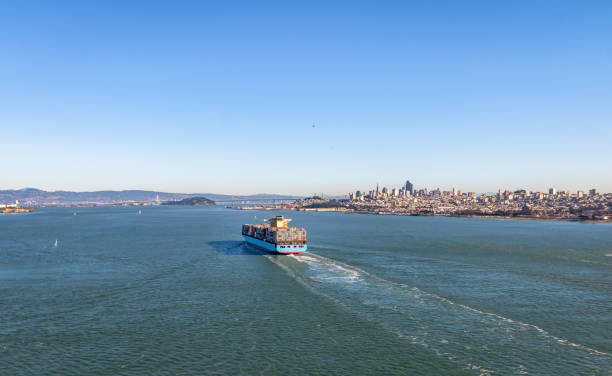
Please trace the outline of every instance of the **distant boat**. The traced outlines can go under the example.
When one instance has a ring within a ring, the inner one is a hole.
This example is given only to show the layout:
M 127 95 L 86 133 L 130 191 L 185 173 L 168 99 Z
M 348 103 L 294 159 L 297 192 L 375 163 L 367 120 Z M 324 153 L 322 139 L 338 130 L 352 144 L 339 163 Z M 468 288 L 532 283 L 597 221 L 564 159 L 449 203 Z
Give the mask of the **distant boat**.
M 73 216 L 76 216 L 78 214 L 75 212 L 74 211 Z
M 139 215 L 142 213 L 140 209 L 138 212 Z
M 58 246 L 58 240 L 56 239 L 54 243 L 54 247 L 57 248 Z

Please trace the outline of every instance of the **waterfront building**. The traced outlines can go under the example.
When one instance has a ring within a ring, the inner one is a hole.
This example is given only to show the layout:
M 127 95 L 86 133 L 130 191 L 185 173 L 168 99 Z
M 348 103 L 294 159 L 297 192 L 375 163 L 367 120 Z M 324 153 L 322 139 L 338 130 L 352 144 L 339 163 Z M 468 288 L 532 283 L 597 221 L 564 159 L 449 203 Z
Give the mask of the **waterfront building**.
M 556 193 L 556 189 L 554 188 L 549 188 L 549 194 L 551 195 L 555 195 Z
M 582 198 L 584 196 L 584 192 L 582 190 L 578 190 L 577 192 L 577 196 L 578 198 Z
M 594 188 L 589 190 L 589 195 L 591 196 L 595 196 L 597 193 L 596 189 Z

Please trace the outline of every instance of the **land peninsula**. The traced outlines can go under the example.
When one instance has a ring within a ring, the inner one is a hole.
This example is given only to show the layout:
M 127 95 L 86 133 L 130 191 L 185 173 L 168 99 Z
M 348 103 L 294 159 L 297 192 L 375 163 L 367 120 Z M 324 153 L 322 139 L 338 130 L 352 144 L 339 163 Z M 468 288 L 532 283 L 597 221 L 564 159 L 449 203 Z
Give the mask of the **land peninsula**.
M 346 199 L 332 199 L 315 196 L 299 200 L 289 204 L 261 206 L 235 206 L 231 208 L 246 210 L 251 209 L 268 210 L 283 209 L 287 210 L 337 212 L 385 215 L 468 217 L 578 221 L 607 222 L 612 224 L 612 193 L 601 194 L 593 190 L 587 195 L 580 191 L 575 194 L 564 192 L 535 193 L 524 190 L 510 191 L 500 191 L 496 194 L 487 194 L 477 195 L 471 192 L 467 193 L 435 190 L 426 192 L 395 194 L 385 188 L 382 192 L 372 191 L 366 194 L 350 193 Z
M 18 201 L 13 204 L 0 204 L 0 214 L 7 214 L 22 213 L 35 212 L 35 209 L 31 208 L 24 208 L 20 207 Z
M 160 204 L 163 205 L 169 205 L 190 206 L 209 206 L 216 205 L 216 202 L 205 197 L 191 197 L 176 201 L 167 201 Z

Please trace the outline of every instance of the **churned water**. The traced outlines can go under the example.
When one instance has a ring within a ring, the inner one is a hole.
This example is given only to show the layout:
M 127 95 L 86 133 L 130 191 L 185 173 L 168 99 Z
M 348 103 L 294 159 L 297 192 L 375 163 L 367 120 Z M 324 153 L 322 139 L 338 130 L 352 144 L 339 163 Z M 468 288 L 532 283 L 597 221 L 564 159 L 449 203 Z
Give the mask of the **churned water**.
M 0 375 L 149 375 L 153 374 L 336 375 L 375 374 L 441 375 L 518 374 L 547 375 L 612 375 L 612 225 L 552 222 L 430 217 L 401 217 L 321 213 L 234 211 L 216 207 L 149 207 L 119 208 L 47 208 L 31 214 L 0 216 Z M 295 225 L 308 228 L 309 252 L 293 256 L 271 256 L 249 248 L 240 240 L 241 223 L 256 223 L 276 213 L 292 217 Z

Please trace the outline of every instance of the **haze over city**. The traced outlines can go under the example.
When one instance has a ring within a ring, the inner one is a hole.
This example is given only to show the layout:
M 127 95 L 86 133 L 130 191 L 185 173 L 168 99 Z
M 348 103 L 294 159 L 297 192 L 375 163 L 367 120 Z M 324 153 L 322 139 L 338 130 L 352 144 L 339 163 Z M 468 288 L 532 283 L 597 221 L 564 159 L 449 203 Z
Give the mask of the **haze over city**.
M 489 192 L 500 189 L 542 191 L 549 189 L 612 191 L 611 157 L 612 121 L 612 4 L 596 2 L 458 2 L 436 7 L 433 3 L 322 3 L 305 5 L 248 3 L 120 3 L 14 2 L 1 5 L 0 113 L 2 176 L 0 189 L 31 187 L 50 190 L 142 189 L 171 192 L 212 192 L 230 194 L 272 193 L 310 195 L 317 191 L 336 196 L 376 186 L 400 187 L 408 177 L 419 188 Z

